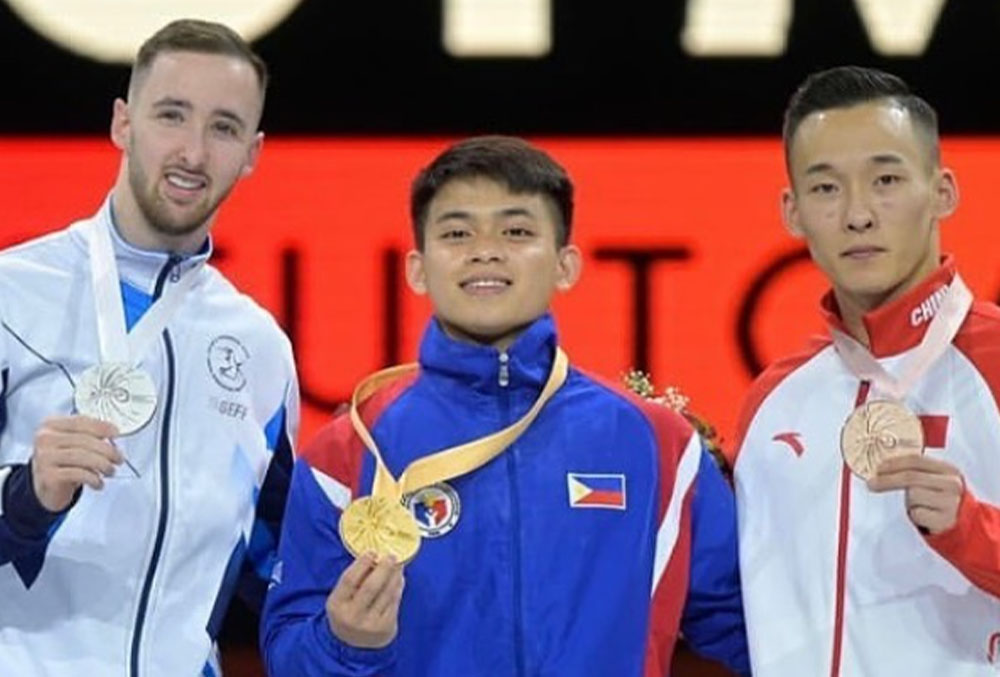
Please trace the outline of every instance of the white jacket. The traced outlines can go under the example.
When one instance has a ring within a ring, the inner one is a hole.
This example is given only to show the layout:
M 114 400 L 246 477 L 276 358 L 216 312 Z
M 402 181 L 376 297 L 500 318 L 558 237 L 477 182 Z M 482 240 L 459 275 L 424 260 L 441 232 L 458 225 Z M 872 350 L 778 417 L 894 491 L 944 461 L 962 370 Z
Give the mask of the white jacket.
M 176 677 L 217 673 L 213 639 L 237 584 L 249 567 L 260 581 L 254 592 L 262 594 L 270 573 L 298 423 L 297 384 L 290 344 L 271 316 L 233 286 L 213 266 L 196 264 L 210 255 L 210 241 L 199 255 L 185 259 L 132 248 L 116 234 L 108 200 L 96 217 L 0 253 L 0 368 L 3 372 L 0 411 L 0 547 L 0 675 L 23 677 Z M 73 413 L 73 380 L 100 360 L 87 243 L 93 228 L 111 229 L 129 328 L 165 285 L 174 284 L 186 273 L 199 276 L 162 334 L 140 363 L 158 385 L 159 403 L 152 421 L 136 433 L 115 442 L 141 476 L 137 478 L 123 465 L 100 492 L 84 488 L 71 508 L 62 515 L 47 514 L 34 496 L 25 464 L 32 454 L 34 433 L 45 417 Z

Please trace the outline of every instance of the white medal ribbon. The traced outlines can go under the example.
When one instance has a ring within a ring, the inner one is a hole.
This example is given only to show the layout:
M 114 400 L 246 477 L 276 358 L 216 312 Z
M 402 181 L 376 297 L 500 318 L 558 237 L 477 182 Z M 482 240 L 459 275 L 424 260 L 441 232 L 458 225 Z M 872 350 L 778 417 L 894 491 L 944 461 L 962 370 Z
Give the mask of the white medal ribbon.
M 956 273 L 920 344 L 914 349 L 900 369 L 898 378 L 886 370 L 863 344 L 847 334 L 838 330 L 831 330 L 835 349 L 849 369 L 861 380 L 870 381 L 875 390 L 900 402 L 922 376 L 941 356 L 957 334 L 972 304 L 972 294 L 960 276 Z
M 160 297 L 146 311 L 130 332 L 126 330 L 125 315 L 119 277 L 110 232 L 112 226 L 109 205 L 102 218 L 93 224 L 89 239 L 89 247 L 93 292 L 99 339 L 101 363 L 116 362 L 136 366 L 159 336 L 195 282 L 204 262 L 200 262 L 177 282 L 165 286 Z

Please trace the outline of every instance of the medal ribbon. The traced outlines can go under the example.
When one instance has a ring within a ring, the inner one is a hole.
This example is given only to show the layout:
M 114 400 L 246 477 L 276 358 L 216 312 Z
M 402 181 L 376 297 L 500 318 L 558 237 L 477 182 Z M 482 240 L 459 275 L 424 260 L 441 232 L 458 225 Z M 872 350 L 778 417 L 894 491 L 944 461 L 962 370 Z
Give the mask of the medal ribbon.
M 877 390 L 900 402 L 913 386 L 943 353 L 956 335 L 972 304 L 972 294 L 957 272 L 922 340 L 903 364 L 898 378 L 889 373 L 863 344 L 847 334 L 838 330 L 831 331 L 835 348 L 846 365 L 861 380 L 870 381 Z
M 397 501 L 404 495 L 418 489 L 468 473 L 486 464 L 507 448 L 529 427 L 546 403 L 565 381 L 568 373 L 568 356 L 558 347 L 548 378 L 539 396 L 526 414 L 510 426 L 485 437 L 433 453 L 411 462 L 396 481 L 385 465 L 381 452 L 361 418 L 358 407 L 383 385 L 418 369 L 416 364 L 401 365 L 377 372 L 364 380 L 355 390 L 351 400 L 350 416 L 354 429 L 376 459 L 376 471 L 372 495 L 389 497 Z
M 112 227 L 109 203 L 103 212 L 101 218 L 92 224 L 88 240 L 94 301 L 98 328 L 101 362 L 125 362 L 132 366 L 137 365 L 164 328 L 181 303 L 188 290 L 192 287 L 204 262 L 200 262 L 176 283 L 166 286 L 161 296 L 147 310 L 133 327 L 131 332 L 126 330 L 125 316 L 119 278 L 110 231 Z

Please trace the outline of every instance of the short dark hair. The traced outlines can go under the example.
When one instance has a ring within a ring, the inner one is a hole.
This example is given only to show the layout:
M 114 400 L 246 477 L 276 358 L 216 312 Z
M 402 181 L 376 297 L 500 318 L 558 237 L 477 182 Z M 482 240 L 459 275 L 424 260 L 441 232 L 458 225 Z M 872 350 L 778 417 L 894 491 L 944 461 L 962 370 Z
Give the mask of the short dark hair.
M 168 24 L 156 32 L 142 44 L 133 63 L 129 88 L 131 92 L 159 54 L 170 52 L 190 52 L 221 55 L 234 57 L 251 65 L 257 77 L 262 96 L 266 92 L 269 76 L 267 66 L 263 60 L 240 35 L 230 28 L 220 23 L 193 19 L 179 19 Z
M 429 205 L 439 190 L 450 181 L 460 179 L 485 178 L 498 182 L 515 194 L 540 194 L 555 207 L 558 225 L 557 245 L 563 247 L 569 242 L 572 224 L 574 187 L 567 172 L 546 153 L 520 138 L 505 136 L 478 136 L 454 144 L 441 153 L 426 167 L 421 170 L 412 183 L 410 206 L 415 242 L 418 249 L 423 251 L 425 240 L 424 233 Z
M 784 116 L 783 132 L 786 160 L 789 156 L 794 135 L 804 119 L 815 112 L 839 108 L 846 108 L 861 104 L 888 99 L 908 112 L 915 125 L 922 129 L 930 138 L 933 158 L 936 163 L 939 157 L 938 142 L 938 123 L 936 111 L 923 99 L 913 93 L 907 83 L 897 76 L 877 69 L 855 66 L 841 66 L 813 73 L 800 86 L 791 97 Z

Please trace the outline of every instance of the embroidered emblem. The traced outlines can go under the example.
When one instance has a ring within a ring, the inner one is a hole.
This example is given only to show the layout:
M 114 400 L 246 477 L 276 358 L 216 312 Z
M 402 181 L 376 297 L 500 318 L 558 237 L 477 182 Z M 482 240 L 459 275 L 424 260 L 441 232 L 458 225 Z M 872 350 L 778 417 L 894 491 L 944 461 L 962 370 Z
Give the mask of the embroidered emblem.
M 248 350 L 234 337 L 223 335 L 215 338 L 209 345 L 207 359 L 208 368 L 214 380 L 224 389 L 235 392 L 242 390 L 246 384 L 246 377 L 242 368 L 250 356 Z
M 624 510 L 626 506 L 626 479 L 624 474 L 610 474 L 576 473 L 569 472 L 567 476 L 568 494 L 570 507 L 577 508 L 600 508 Z
M 425 487 L 407 495 L 404 500 L 404 506 L 412 513 L 424 538 L 437 538 L 445 535 L 455 528 L 460 516 L 461 506 L 459 496 L 455 489 L 446 483 L 442 482 Z

